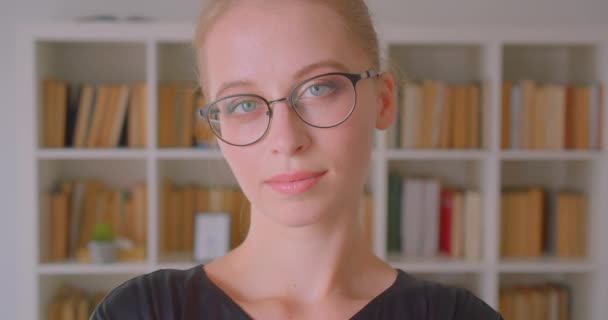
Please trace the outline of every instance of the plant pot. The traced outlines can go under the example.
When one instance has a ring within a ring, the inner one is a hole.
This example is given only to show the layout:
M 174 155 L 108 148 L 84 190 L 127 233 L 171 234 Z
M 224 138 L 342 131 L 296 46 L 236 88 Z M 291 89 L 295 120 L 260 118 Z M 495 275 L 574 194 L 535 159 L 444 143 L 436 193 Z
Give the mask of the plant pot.
M 116 259 L 117 245 L 112 241 L 90 241 L 88 244 L 88 248 L 92 263 L 101 264 L 114 262 Z

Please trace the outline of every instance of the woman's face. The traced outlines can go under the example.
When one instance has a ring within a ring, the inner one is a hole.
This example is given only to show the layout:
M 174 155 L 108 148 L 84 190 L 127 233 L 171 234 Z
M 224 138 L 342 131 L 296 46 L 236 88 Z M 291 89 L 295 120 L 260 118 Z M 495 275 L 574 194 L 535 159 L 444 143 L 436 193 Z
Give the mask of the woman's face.
M 303 123 L 285 101 L 273 104 L 272 122 L 265 137 L 253 145 L 240 147 L 219 142 L 223 154 L 245 194 L 251 202 L 254 214 L 262 214 L 280 224 L 292 226 L 304 226 L 334 217 L 347 209 L 351 212 L 359 206 L 354 200 L 359 199 L 369 168 L 374 128 L 384 129 L 392 123 L 394 116 L 392 79 L 384 74 L 380 79 L 376 78 L 362 80 L 357 85 L 357 105 L 350 118 L 335 128 L 315 128 Z M 198 58 L 205 75 L 202 79 L 212 100 L 235 94 L 258 94 L 269 101 L 286 97 L 300 81 L 327 72 L 361 73 L 371 68 L 371 64 L 360 48 L 351 43 L 351 36 L 347 33 L 340 17 L 325 5 L 304 1 L 244 1 L 229 10 L 219 18 L 209 31 Z

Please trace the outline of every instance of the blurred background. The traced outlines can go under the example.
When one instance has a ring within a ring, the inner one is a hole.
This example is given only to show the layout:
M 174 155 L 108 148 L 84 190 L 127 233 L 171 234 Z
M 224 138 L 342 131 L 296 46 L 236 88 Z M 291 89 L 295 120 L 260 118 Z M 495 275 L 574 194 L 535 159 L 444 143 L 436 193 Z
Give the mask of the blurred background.
M 17 303 L 14 288 L 19 287 L 18 276 L 17 252 L 14 240 L 21 231 L 17 228 L 16 193 L 15 187 L 16 175 L 16 145 L 21 143 L 17 135 L 16 111 L 19 106 L 15 104 L 15 75 L 20 71 L 15 68 L 16 49 L 15 44 L 16 25 L 22 23 L 67 20 L 82 16 L 102 14 L 112 14 L 121 16 L 134 15 L 146 16 L 162 20 L 191 21 L 200 4 L 198 0 L 182 0 L 178 2 L 154 0 L 110 0 L 100 1 L 78 0 L 25 0 L 17 1 L 1 0 L 0 5 L 0 113 L 0 201 L 1 206 L 0 215 L 0 316 L 4 319 L 17 319 L 16 313 Z M 604 0 L 458 0 L 451 1 L 434 0 L 368 0 L 376 23 L 401 23 L 430 26 L 437 25 L 492 25 L 496 24 L 510 26 L 608 24 L 608 1 Z

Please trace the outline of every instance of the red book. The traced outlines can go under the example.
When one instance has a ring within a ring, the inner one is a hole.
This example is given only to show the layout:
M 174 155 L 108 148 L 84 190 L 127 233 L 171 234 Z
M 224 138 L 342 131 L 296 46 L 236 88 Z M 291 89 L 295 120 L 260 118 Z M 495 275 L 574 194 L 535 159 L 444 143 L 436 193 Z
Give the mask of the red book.
M 451 256 L 451 235 L 452 223 L 453 201 L 453 191 L 449 189 L 444 188 L 441 190 L 440 209 L 440 217 L 439 238 L 439 252 L 446 255 Z

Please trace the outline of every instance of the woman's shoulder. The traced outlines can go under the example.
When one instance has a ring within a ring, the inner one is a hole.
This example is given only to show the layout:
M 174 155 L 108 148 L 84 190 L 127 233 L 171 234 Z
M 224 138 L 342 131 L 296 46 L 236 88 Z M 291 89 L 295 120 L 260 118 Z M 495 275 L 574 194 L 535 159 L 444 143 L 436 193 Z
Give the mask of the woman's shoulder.
M 446 319 L 455 320 L 473 319 L 494 320 L 502 319 L 500 315 L 485 302 L 479 298 L 469 290 L 460 287 L 444 285 L 436 282 L 415 277 L 402 270 L 398 270 L 399 275 L 392 289 L 388 294 L 393 297 L 384 300 L 393 305 L 391 309 L 398 310 L 417 319 L 440 320 Z
M 201 273 L 202 266 L 196 266 L 188 270 L 163 269 L 137 276 L 126 281 L 109 292 L 95 309 L 90 319 L 95 320 L 118 319 L 173 319 L 180 314 L 187 288 Z

